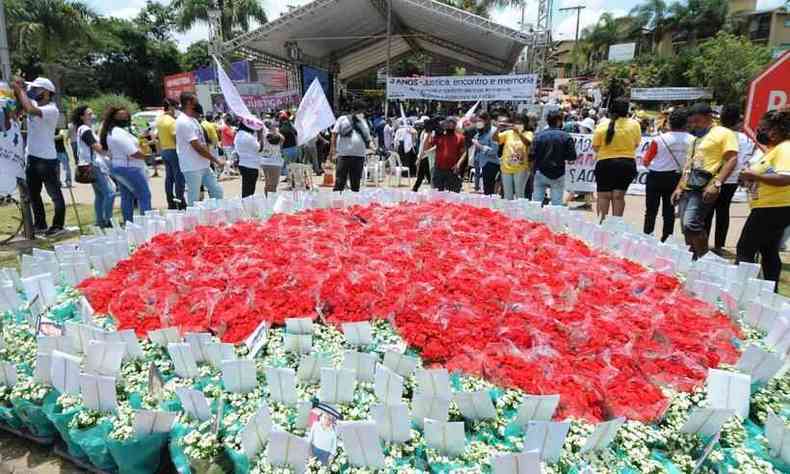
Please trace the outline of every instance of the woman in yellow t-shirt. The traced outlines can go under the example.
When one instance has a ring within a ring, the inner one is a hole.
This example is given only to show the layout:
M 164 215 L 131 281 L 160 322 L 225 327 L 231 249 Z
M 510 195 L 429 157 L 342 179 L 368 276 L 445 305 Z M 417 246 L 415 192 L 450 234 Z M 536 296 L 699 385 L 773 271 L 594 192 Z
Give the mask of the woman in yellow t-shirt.
M 755 262 L 757 253 L 761 254 L 761 264 L 764 278 L 778 283 L 782 265 L 779 252 L 785 230 L 790 226 L 790 109 L 783 110 L 767 112 L 763 117 L 758 128 L 757 141 L 768 148 L 768 152 L 760 158 L 753 160 L 748 169 L 741 170 L 740 179 L 748 187 L 751 211 L 743 228 L 737 247 L 737 262 Z M 777 283 L 774 291 L 778 291 Z
M 609 119 L 602 121 L 594 131 L 592 145 L 595 152 L 597 161 L 594 173 L 596 179 L 597 197 L 597 213 L 602 222 L 607 215 L 611 204 L 613 216 L 622 216 L 625 208 L 625 195 L 628 187 L 637 175 L 637 169 L 635 159 L 635 153 L 641 141 L 641 128 L 639 122 L 628 117 L 629 105 L 628 101 L 621 99 L 616 99 L 609 108 Z
M 528 159 L 530 146 L 533 140 L 533 132 L 525 130 L 529 120 L 523 114 L 514 115 L 512 129 L 505 125 L 500 124 L 494 136 L 494 141 L 498 142 L 502 149 L 500 171 L 504 196 L 508 201 L 516 198 L 525 199 L 526 186 L 529 175 L 529 168 Z

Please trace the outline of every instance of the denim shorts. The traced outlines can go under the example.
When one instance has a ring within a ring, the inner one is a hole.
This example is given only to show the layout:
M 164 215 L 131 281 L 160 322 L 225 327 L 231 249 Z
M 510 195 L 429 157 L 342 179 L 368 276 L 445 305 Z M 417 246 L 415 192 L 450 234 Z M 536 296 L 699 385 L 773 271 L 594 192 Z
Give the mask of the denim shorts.
M 713 209 L 715 202 L 709 203 L 704 202 L 702 191 L 690 191 L 686 190 L 682 194 L 679 201 L 679 211 L 681 226 L 684 233 L 698 233 L 706 231 L 706 220 L 707 216 Z

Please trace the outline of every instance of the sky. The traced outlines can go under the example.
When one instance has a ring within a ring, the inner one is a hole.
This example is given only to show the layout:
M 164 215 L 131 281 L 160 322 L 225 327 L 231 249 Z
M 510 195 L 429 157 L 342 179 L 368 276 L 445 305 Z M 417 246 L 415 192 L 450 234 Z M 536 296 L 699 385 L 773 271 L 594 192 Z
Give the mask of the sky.
M 602 13 L 609 12 L 616 16 L 624 15 L 639 2 L 635 0 L 555 0 L 555 8 L 582 5 L 587 7 L 581 11 L 580 22 L 580 30 L 595 23 Z M 132 19 L 145 4 L 147 0 L 87 0 L 87 4 L 101 14 Z M 576 12 L 561 12 L 555 11 L 553 21 L 553 38 L 557 40 L 574 39 L 576 24 Z M 520 8 L 509 8 L 491 12 L 490 16 L 492 20 L 507 26 L 518 29 L 521 18 Z M 270 19 L 276 18 L 286 11 L 289 5 L 298 6 L 306 3 L 310 0 L 261 0 Z M 180 49 L 185 50 L 187 46 L 193 42 L 208 38 L 208 31 L 206 25 L 200 25 L 185 33 L 176 35 Z M 527 7 L 525 11 L 525 24 L 534 24 L 537 16 L 537 1 L 527 0 Z M 779 7 L 785 0 L 758 0 L 758 9 Z M 159 3 L 166 3 L 164 0 Z

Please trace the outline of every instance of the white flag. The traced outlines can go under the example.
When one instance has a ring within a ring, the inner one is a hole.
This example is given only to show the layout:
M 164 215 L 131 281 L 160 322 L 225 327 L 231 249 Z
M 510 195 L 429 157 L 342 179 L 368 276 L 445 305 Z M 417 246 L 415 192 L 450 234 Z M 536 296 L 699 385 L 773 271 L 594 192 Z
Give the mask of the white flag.
M 314 80 L 303 97 L 297 111 L 294 124 L 298 134 L 297 137 L 298 145 L 302 145 L 311 139 L 317 136 L 321 131 L 330 127 L 335 123 L 336 119 L 328 102 L 318 79 Z
M 265 128 L 263 121 L 253 115 L 243 101 L 235 86 L 231 80 L 227 75 L 218 59 L 214 57 L 219 85 L 226 102 L 230 110 L 245 123 L 245 125 L 254 130 L 259 130 Z

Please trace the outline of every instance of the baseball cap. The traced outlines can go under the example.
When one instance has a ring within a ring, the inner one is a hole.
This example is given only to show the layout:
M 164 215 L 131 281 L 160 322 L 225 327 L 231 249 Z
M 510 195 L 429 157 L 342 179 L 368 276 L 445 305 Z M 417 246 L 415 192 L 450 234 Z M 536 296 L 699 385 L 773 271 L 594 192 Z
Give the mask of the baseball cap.
M 44 77 L 37 77 L 34 81 L 30 82 L 26 82 L 28 89 L 35 88 L 40 88 L 48 91 L 55 94 L 56 90 L 55 87 L 51 80 Z
M 688 115 L 712 115 L 713 111 L 708 103 L 694 103 L 688 110 Z

